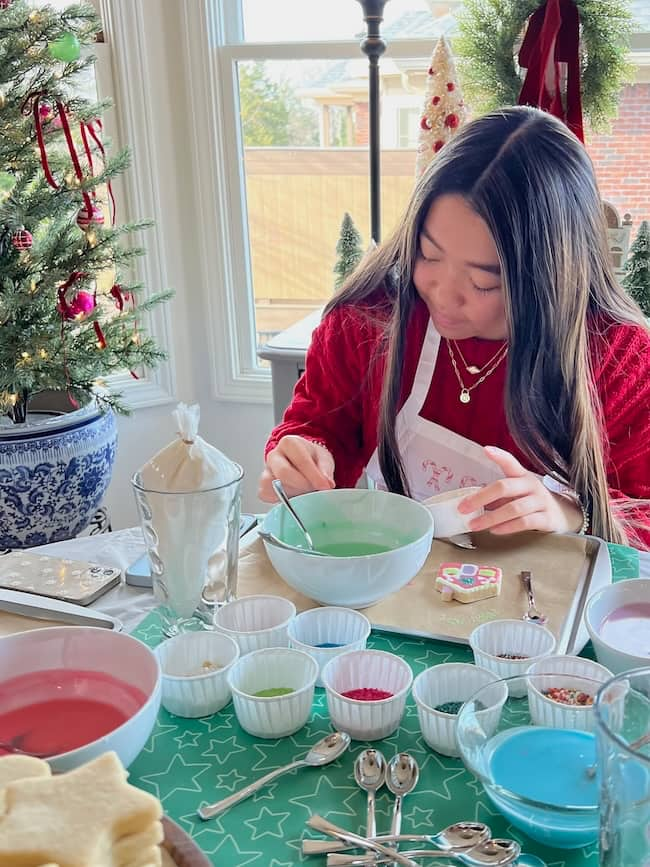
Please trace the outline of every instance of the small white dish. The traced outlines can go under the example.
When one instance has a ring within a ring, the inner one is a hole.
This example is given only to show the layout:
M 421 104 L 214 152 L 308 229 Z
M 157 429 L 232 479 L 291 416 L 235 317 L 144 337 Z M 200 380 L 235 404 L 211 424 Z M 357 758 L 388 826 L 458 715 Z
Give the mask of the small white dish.
M 508 678 L 522 675 L 521 681 L 510 681 L 509 686 L 510 696 L 521 697 L 526 695 L 527 687 L 524 675 L 532 663 L 554 653 L 556 646 L 556 638 L 546 627 L 526 621 L 513 619 L 489 621 L 477 626 L 469 636 L 469 643 L 472 649 L 476 665 L 493 672 L 499 678 Z M 513 656 L 521 658 L 507 658 Z
M 347 652 L 339 655 L 326 664 L 322 672 L 322 680 L 325 688 L 330 719 L 334 728 L 346 732 L 355 740 L 376 740 L 389 736 L 398 728 L 404 713 L 408 692 L 413 680 L 413 674 L 408 664 L 397 655 L 382 651 L 365 649 Z M 348 697 L 344 693 L 360 689 L 380 690 L 390 693 L 389 697 L 373 700 L 366 700 Z
M 422 501 L 422 505 L 426 507 L 433 517 L 435 538 L 448 538 L 469 532 L 471 520 L 483 515 L 485 511 L 482 507 L 472 513 L 462 514 L 458 511 L 458 504 L 467 497 L 480 491 L 481 487 L 468 487 L 444 492 Z
M 296 607 L 291 601 L 279 596 L 267 595 L 252 595 L 239 598 L 215 610 L 214 621 L 215 629 L 233 638 L 238 644 L 242 655 L 264 648 L 275 647 L 288 647 L 288 624 L 296 614 Z
M 305 725 L 311 712 L 318 669 L 317 663 L 310 655 L 299 650 L 288 648 L 270 648 L 250 652 L 240 658 L 230 671 L 228 681 L 232 691 L 235 713 L 242 728 L 254 737 L 267 738 L 278 738 L 293 734 Z M 281 689 L 292 690 L 284 694 L 263 696 L 258 693 Z
M 558 689 L 575 690 L 581 693 L 586 693 L 593 700 L 600 686 L 613 676 L 610 670 L 591 660 L 575 656 L 554 655 L 540 659 L 529 667 L 527 674 L 533 676 L 527 679 L 527 689 L 530 714 L 533 723 L 540 726 L 587 731 L 595 731 L 595 717 L 592 704 L 570 704 L 557 700 L 546 694 L 548 690 Z
M 495 683 L 494 690 L 489 693 L 490 703 L 483 711 L 477 711 L 483 731 L 495 731 L 500 718 L 501 710 L 508 696 L 508 684 L 497 683 L 498 679 L 493 672 L 470 663 L 443 663 L 429 668 L 419 674 L 413 684 L 413 696 L 416 703 L 420 725 L 424 740 L 433 750 L 444 755 L 454 757 L 460 756 L 456 735 L 458 712 L 452 713 L 438 709 L 445 705 L 463 703 L 468 700 L 487 684 Z
M 168 712 L 180 717 L 193 718 L 205 716 L 218 712 L 230 701 L 231 693 L 227 680 L 229 670 L 239 657 L 240 651 L 236 642 L 228 636 L 219 632 L 197 631 L 179 634 L 163 642 L 154 649 L 162 668 L 162 704 Z
M 633 669 L 650 665 L 650 619 L 645 630 L 640 617 L 634 631 L 629 630 L 623 642 L 616 643 L 616 638 L 607 638 L 607 632 L 604 628 L 606 618 L 624 613 L 631 614 L 639 607 L 646 613 L 650 607 L 650 579 L 635 578 L 621 581 L 607 586 L 591 596 L 585 608 L 584 621 L 598 661 L 616 674 Z M 630 642 L 634 640 L 639 636 L 638 647 L 630 646 Z M 623 618 L 618 622 L 623 626 Z M 647 613 L 642 618 L 649 617 Z
M 367 617 L 357 610 L 341 607 L 329 606 L 307 610 L 297 615 L 290 623 L 288 629 L 289 645 L 310 654 L 319 665 L 319 676 L 315 686 L 322 687 L 321 673 L 325 665 L 336 656 L 352 650 L 364 649 L 372 627 Z

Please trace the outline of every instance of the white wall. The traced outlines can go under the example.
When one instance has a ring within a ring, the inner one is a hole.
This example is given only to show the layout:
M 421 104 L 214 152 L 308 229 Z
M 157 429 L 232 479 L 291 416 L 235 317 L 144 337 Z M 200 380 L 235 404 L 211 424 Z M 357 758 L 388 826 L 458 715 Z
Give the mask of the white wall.
M 123 92 L 140 85 L 150 106 L 146 119 L 154 154 L 138 151 L 138 143 L 123 137 L 134 150 L 130 174 L 138 173 L 154 186 L 155 213 L 137 213 L 132 216 L 155 218 L 156 226 L 142 237 L 150 256 L 161 255 L 165 260 L 159 264 L 169 286 L 177 291 L 168 315 L 171 389 L 166 404 L 135 409 L 130 417 L 119 419 L 119 448 L 113 478 L 106 500 L 115 530 L 138 523 L 129 480 L 134 471 L 176 435 L 171 414 L 177 401 L 201 404 L 201 435 L 245 468 L 242 507 L 244 511 L 262 511 L 265 507 L 256 498 L 257 478 L 263 466 L 263 446 L 272 425 L 269 383 L 267 403 L 250 404 L 220 400 L 215 396 L 209 351 L 207 307 L 218 286 L 202 284 L 198 265 L 196 199 L 202 171 L 193 165 L 191 141 L 192 118 L 188 116 L 186 88 L 187 78 L 183 54 L 181 5 L 163 0 L 135 0 L 145 25 L 136 36 L 124 33 L 122 41 L 130 39 L 129 51 L 140 52 L 142 82 L 124 80 L 124 69 L 131 69 L 116 56 L 118 125 L 124 131 L 124 117 L 129 114 Z M 115 28 L 119 30 L 119 1 L 112 2 Z M 154 291 L 165 286 L 150 286 Z M 113 43 L 120 46 L 119 36 Z

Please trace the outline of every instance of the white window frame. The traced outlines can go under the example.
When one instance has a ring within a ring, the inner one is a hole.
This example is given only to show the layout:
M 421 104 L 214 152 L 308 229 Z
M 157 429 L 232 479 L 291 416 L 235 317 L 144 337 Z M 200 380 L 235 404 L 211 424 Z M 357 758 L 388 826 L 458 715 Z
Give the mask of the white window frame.
M 198 273 L 206 294 L 203 300 L 209 335 L 208 362 L 211 396 L 221 400 L 263 403 L 271 402 L 270 371 L 257 362 L 244 171 L 237 101 L 236 65 L 238 61 L 316 59 L 333 60 L 362 56 L 354 33 L 349 40 L 326 42 L 242 43 L 243 23 L 239 0 L 175 0 L 175 14 L 180 22 L 179 40 L 189 122 L 186 131 L 189 164 L 183 168 L 193 186 L 197 232 Z M 148 214 L 159 222 L 160 208 L 157 194 L 156 149 L 145 88 L 152 71 L 147 69 L 145 9 L 157 8 L 162 16 L 170 8 L 169 0 L 95 0 L 100 3 L 108 47 L 113 44 L 119 61 L 114 72 L 121 140 L 132 143 L 141 160 L 128 175 L 126 199 L 134 214 Z M 174 391 L 173 365 L 169 363 L 158 368 L 147 382 L 125 383 L 131 405 L 167 402 Z M 158 229 L 148 231 L 145 243 L 149 254 L 143 259 L 145 286 L 167 286 L 164 241 Z M 391 41 L 385 56 L 404 59 L 420 57 L 427 61 L 433 49 L 430 39 Z M 151 330 L 164 346 L 172 347 L 168 305 L 162 305 L 152 315 Z M 631 38 L 635 61 L 644 64 L 650 55 L 650 34 L 636 34 Z M 359 33 L 365 27 L 359 6 Z M 134 396 L 138 393 L 147 396 L 141 401 Z

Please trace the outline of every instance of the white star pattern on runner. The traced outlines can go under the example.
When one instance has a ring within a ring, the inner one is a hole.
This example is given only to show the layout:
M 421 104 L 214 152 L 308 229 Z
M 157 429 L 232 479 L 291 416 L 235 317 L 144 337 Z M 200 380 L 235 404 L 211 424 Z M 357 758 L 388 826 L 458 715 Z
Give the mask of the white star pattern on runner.
M 211 768 L 211 764 L 186 763 L 180 754 L 175 754 L 165 769 L 155 773 L 150 773 L 140 777 L 140 781 L 152 791 L 163 803 L 176 792 L 201 792 L 202 788 L 197 782 L 197 778 Z M 177 785 L 167 791 L 161 796 L 157 778 L 167 781 L 173 780 L 181 783 L 188 781 L 188 777 L 193 785 Z M 201 769 L 192 773 L 193 769 Z
M 201 757 L 214 759 L 220 765 L 225 764 L 234 755 L 241 752 L 245 752 L 245 747 L 236 743 L 236 737 L 234 736 L 222 741 L 215 739 L 210 739 L 209 746 L 205 751 L 201 753 Z M 228 747 L 229 743 L 232 746 Z
M 232 721 L 234 717 L 234 712 L 229 712 L 221 711 L 220 713 L 209 718 L 202 718 L 195 721 L 199 724 L 205 726 L 207 730 L 207 734 L 212 734 L 221 729 L 233 729 Z
M 236 769 L 233 769 L 226 774 L 220 774 L 216 776 L 216 789 L 224 789 L 233 793 L 239 785 L 246 782 L 246 777 L 240 774 Z
M 252 797 L 253 803 L 261 800 L 275 800 L 275 791 L 278 785 L 277 781 L 263 787 L 255 793 Z
M 194 747 L 198 746 L 198 742 L 202 735 L 202 733 L 200 733 L 185 731 L 179 737 L 175 737 L 174 740 L 178 745 L 179 749 L 186 747 Z
M 427 830 L 431 829 L 433 822 L 432 816 L 433 814 L 433 809 L 425 810 L 417 806 L 412 806 L 408 813 L 411 828 L 416 829 L 422 827 L 426 828 Z
M 337 786 L 333 785 L 326 776 L 321 776 L 315 790 L 309 794 L 294 797 L 289 799 L 289 803 L 304 808 L 309 816 L 322 810 L 326 813 L 327 817 L 332 820 L 334 816 L 352 817 L 356 817 L 357 813 L 347 802 L 359 796 L 359 791 L 355 785 Z M 344 806 L 345 810 L 329 807 L 329 803 Z M 341 801 L 342 792 L 349 792 L 348 796 Z
M 178 726 L 174 725 L 167 725 L 157 721 L 154 729 L 147 743 L 143 749 L 143 752 L 148 753 L 153 753 L 156 740 L 161 736 L 169 732 L 177 731 Z
M 283 840 L 284 835 L 282 827 L 283 823 L 288 819 L 291 814 L 289 812 L 275 813 L 271 811 L 266 807 L 263 806 L 257 818 L 244 820 L 244 824 L 252 830 L 253 834 L 251 838 L 251 843 L 265 836 L 276 837 Z M 271 830 L 263 830 L 258 833 L 257 824 L 270 819 L 277 822 L 277 827 L 275 831 Z
M 243 867 L 255 861 L 259 858 L 263 858 L 262 864 L 266 860 L 263 851 L 253 851 L 240 849 L 233 835 L 229 834 L 225 836 L 219 834 L 219 843 L 210 849 L 206 843 L 204 831 L 199 831 L 193 838 L 206 854 L 219 855 L 213 859 L 213 864 L 223 865 L 223 867 Z

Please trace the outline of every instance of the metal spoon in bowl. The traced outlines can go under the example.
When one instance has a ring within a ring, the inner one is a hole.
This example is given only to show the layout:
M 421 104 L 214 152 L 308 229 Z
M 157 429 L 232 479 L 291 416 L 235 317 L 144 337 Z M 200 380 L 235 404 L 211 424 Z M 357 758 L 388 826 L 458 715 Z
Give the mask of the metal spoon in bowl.
M 330 556 L 325 553 L 318 551 L 291 545 L 282 541 L 271 533 L 260 528 L 258 528 L 258 535 L 269 544 L 279 548 L 312 556 L 323 557 Z
M 453 824 L 442 830 L 432 835 L 418 834 L 407 834 L 395 836 L 383 835 L 374 838 L 375 842 L 379 842 L 387 844 L 403 842 L 420 843 L 429 843 L 444 851 L 462 851 L 474 848 L 491 837 L 491 829 L 482 822 L 462 821 Z M 302 843 L 302 855 L 318 855 L 344 851 L 353 847 L 347 844 L 335 841 L 325 841 L 309 839 L 304 839 Z
M 628 747 L 630 750 L 635 751 L 650 743 L 650 731 L 629 744 Z M 597 771 L 597 765 L 594 764 L 587 767 L 586 774 L 589 779 L 593 779 L 596 775 Z
M 508 839 L 489 839 L 470 849 L 462 851 L 422 850 L 415 850 L 402 852 L 400 856 L 408 859 L 419 858 L 425 858 L 429 859 L 442 858 L 453 860 L 468 867 L 503 867 L 516 861 L 520 853 L 520 846 L 516 841 Z M 364 867 L 373 865 L 390 863 L 390 856 L 380 856 L 371 860 L 365 855 L 355 857 L 333 854 L 329 854 L 327 858 L 327 867 Z
M 217 815 L 237 803 L 245 799 L 276 778 L 294 769 L 307 766 L 318 767 L 328 764 L 340 757 L 350 745 L 350 736 L 343 732 L 334 732 L 324 737 L 311 748 L 304 758 L 272 771 L 248 786 L 216 803 L 199 807 L 197 813 L 202 820 L 207 820 Z
M 294 509 L 287 494 L 286 493 L 280 480 L 274 479 L 272 482 L 272 486 L 279 499 L 290 513 L 302 532 L 309 548 L 312 552 L 315 548 L 312 538 L 301 519 Z
M 375 809 L 375 794 L 384 784 L 386 772 L 386 763 L 383 755 L 380 751 L 373 749 L 365 749 L 357 756 L 354 766 L 354 776 L 358 786 L 367 793 L 367 810 L 366 837 L 370 838 L 376 836 Z

